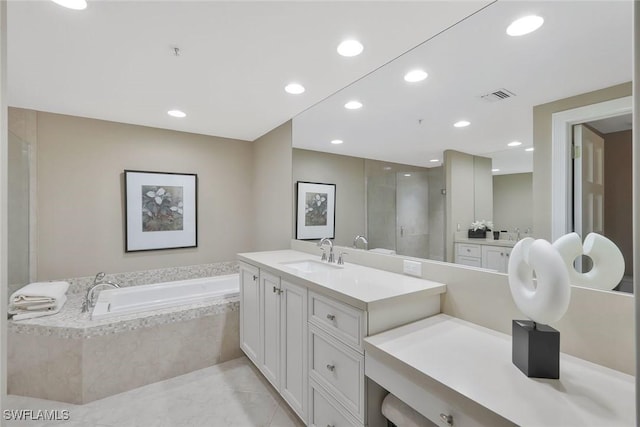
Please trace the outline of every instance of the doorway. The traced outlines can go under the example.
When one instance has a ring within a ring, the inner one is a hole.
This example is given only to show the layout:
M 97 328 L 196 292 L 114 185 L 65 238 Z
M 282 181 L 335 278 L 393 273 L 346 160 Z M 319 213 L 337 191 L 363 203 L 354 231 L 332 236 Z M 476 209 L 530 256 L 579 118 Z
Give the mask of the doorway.
M 552 201 L 552 241 L 567 233 L 575 231 L 574 204 L 574 189 L 573 134 L 575 125 L 594 123 L 606 119 L 619 118 L 632 113 L 633 97 L 629 96 L 560 112 L 552 114 L 552 180 L 553 184 L 551 189 Z M 627 277 L 615 290 L 632 291 L 632 285 Z M 632 258 L 626 261 L 627 255 L 625 255 L 625 262 L 632 268 Z M 605 223 L 606 212 L 603 216 L 603 228 L 607 228 Z M 628 235 L 632 235 L 632 228 L 627 230 Z M 631 180 L 628 185 L 631 192 L 632 190 Z M 627 205 L 632 205 L 630 197 Z M 605 203 L 603 198 L 603 208 Z
M 589 232 L 595 232 L 603 235 L 613 241 L 622 252 L 625 262 L 625 274 L 620 283 L 614 290 L 633 293 L 633 276 L 632 207 L 632 118 L 631 113 L 573 125 L 573 201 L 573 229 L 584 238 Z M 576 261 L 577 271 L 588 272 L 591 268 L 590 259 Z

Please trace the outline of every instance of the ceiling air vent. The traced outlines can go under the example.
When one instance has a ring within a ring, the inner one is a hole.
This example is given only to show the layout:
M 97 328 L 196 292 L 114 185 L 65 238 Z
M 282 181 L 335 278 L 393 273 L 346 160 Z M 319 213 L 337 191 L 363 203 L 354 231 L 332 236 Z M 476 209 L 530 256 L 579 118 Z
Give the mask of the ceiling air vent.
M 510 98 L 515 96 L 515 94 L 507 89 L 502 88 L 481 96 L 481 100 L 482 99 L 489 102 L 494 102 L 499 101 Z

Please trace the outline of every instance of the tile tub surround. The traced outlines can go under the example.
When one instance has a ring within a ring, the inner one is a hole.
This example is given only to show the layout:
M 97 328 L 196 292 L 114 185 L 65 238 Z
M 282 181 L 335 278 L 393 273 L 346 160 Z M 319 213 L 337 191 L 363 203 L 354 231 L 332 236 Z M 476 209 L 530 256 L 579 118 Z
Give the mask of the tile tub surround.
M 175 267 L 119 273 L 107 273 L 104 280 L 112 281 L 118 283 L 123 287 L 134 286 L 190 279 L 239 273 L 238 266 L 236 261 L 224 261 L 214 263 Z M 70 283 L 68 294 L 84 294 L 94 281 L 95 276 L 90 276 L 70 278 L 60 278 L 55 280 L 63 280 Z M 24 285 L 19 284 L 9 284 L 9 295 Z M 47 280 L 54 280 L 53 277 Z
M 8 393 L 81 404 L 209 366 L 241 356 L 239 345 L 239 303 L 236 297 L 226 300 L 217 300 L 91 322 L 88 313 L 80 313 L 82 294 L 72 294 L 62 312 L 56 315 L 9 323 L 8 350 Z

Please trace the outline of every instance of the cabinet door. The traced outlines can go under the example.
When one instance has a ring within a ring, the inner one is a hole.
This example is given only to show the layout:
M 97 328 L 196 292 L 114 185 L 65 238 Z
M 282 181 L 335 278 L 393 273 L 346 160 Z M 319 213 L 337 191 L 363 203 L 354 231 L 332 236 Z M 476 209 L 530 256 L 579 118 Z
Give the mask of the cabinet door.
M 307 359 L 307 289 L 282 280 L 281 285 L 282 292 L 281 299 L 281 311 L 280 376 L 280 392 L 283 397 L 300 417 L 306 422 L 308 382 Z
M 508 273 L 508 269 L 509 261 L 512 249 L 513 248 L 504 248 L 505 257 L 505 261 L 504 270 L 501 272 Z
M 240 270 L 240 338 L 241 348 L 248 357 L 256 366 L 260 366 L 261 357 L 260 346 L 260 290 L 258 277 L 259 273 L 259 269 L 242 263 Z
M 280 313 L 281 301 L 280 278 L 265 272 L 261 270 L 260 279 L 260 286 L 262 306 L 261 309 L 261 348 L 263 356 L 262 363 L 259 367 L 262 372 L 275 388 L 279 388 L 280 374 L 279 376 L 280 363 L 279 359 L 280 345 Z
M 497 246 L 482 245 L 482 267 L 498 271 L 499 272 L 506 272 L 506 259 L 505 252 L 506 248 Z

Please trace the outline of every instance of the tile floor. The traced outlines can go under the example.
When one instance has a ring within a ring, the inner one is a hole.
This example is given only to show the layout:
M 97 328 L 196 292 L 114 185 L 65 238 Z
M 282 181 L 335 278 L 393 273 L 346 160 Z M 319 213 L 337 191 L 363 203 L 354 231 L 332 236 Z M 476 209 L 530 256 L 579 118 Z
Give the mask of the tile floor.
M 177 377 L 132 390 L 83 405 L 78 405 L 10 395 L 3 409 L 18 410 L 22 409 L 43 410 L 68 410 L 70 419 L 66 421 L 1 421 L 3 427 L 37 427 L 54 426 L 87 427 L 222 427 L 230 426 L 247 427 L 257 426 L 274 427 L 297 427 L 303 424 L 266 380 L 245 356 L 227 362 Z

